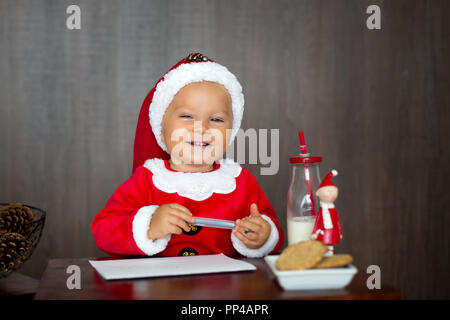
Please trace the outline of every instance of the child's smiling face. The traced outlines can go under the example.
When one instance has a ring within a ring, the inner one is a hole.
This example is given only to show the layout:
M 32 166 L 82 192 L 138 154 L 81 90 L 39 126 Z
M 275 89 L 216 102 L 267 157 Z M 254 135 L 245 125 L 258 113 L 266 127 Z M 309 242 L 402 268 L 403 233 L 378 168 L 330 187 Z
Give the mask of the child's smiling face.
M 162 122 L 162 128 L 161 139 L 165 144 L 171 156 L 171 164 L 177 169 L 184 171 L 206 171 L 211 169 L 213 162 L 223 156 L 228 145 L 230 132 L 226 133 L 232 128 L 233 118 L 231 97 L 225 87 L 215 82 L 203 81 L 191 83 L 180 89 L 165 112 Z

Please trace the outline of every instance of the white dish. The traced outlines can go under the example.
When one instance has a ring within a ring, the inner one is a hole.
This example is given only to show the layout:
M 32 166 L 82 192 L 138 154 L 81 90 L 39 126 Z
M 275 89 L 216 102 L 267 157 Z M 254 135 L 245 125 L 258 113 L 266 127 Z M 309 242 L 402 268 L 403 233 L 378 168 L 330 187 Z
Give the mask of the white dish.
M 358 270 L 355 266 L 351 264 L 346 267 L 337 268 L 321 269 L 294 270 L 290 271 L 281 271 L 277 269 L 275 263 L 279 256 L 280 255 L 273 255 L 267 256 L 264 259 L 276 277 L 281 287 L 286 290 L 302 290 L 335 289 L 339 289 L 343 288 L 349 284 Z

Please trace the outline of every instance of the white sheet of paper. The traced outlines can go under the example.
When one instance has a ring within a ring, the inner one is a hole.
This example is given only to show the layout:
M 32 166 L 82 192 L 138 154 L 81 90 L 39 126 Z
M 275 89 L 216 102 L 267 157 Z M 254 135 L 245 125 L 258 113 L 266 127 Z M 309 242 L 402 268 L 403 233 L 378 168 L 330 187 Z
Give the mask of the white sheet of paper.
M 90 263 L 105 280 L 124 279 L 153 277 L 172 276 L 211 273 L 245 271 L 256 270 L 255 266 L 246 262 L 230 258 L 221 253 L 214 255 L 206 255 L 171 257 L 155 257 L 131 259 L 109 260 L 97 261 L 93 260 L 89 260 Z

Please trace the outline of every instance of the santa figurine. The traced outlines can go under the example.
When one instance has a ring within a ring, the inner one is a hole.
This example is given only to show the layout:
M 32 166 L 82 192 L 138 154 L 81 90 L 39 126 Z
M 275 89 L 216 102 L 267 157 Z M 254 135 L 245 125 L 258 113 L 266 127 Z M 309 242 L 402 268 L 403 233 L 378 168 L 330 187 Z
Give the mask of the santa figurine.
M 327 255 L 332 255 L 334 251 L 333 245 L 338 244 L 342 238 L 342 231 L 337 211 L 333 203 L 336 199 L 338 195 L 338 188 L 332 183 L 332 177 L 337 176 L 338 172 L 333 170 L 329 173 L 328 173 L 317 190 L 316 193 L 320 200 L 320 206 L 313 230 L 311 238 L 315 240 L 319 241 L 328 246 L 329 250 Z

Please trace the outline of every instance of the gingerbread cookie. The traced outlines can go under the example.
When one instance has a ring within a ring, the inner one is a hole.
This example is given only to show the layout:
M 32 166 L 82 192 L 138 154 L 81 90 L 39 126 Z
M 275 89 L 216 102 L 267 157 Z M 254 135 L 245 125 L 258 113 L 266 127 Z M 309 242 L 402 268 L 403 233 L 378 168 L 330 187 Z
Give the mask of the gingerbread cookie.
M 335 254 L 335 255 L 324 257 L 323 258 L 323 259 L 314 267 L 318 269 L 331 268 L 340 267 L 345 266 L 353 262 L 353 258 L 351 255 L 347 254 Z
M 297 242 L 287 247 L 286 247 L 280 255 L 276 262 L 277 269 L 282 270 L 299 270 L 308 269 L 314 267 L 318 262 L 322 260 L 323 254 L 327 253 L 328 247 L 319 241 L 311 240 Z

